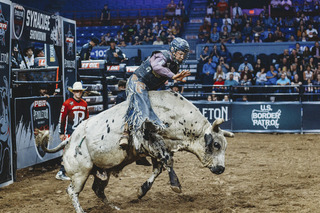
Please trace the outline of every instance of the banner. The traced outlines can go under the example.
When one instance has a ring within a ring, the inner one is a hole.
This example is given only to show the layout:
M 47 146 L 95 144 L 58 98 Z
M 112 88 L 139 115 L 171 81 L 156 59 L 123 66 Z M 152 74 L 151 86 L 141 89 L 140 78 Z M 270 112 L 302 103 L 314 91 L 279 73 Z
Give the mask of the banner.
M 53 66 L 59 66 L 58 58 L 57 57 L 54 47 L 54 45 L 50 44 L 45 44 L 45 51 L 46 55 L 45 53 L 46 59 L 46 65 L 50 67 Z
M 126 58 L 130 59 L 132 57 L 141 57 L 141 51 L 146 51 L 144 50 L 149 48 L 148 47 L 140 46 L 139 47 L 135 46 L 127 46 L 125 47 L 119 47 L 124 54 Z M 106 59 L 106 51 L 111 47 L 107 46 L 95 46 L 91 52 L 90 55 L 90 59 Z M 81 50 L 81 47 L 80 48 Z
M 209 121 L 211 123 L 212 123 L 218 118 L 223 118 L 225 122 L 220 126 L 223 129 L 227 130 L 231 130 L 232 125 L 231 124 L 231 104 L 227 102 L 218 102 L 200 101 L 196 101 L 192 102 Z
M 94 47 L 92 52 L 91 50 L 90 57 L 92 59 L 99 59 L 104 58 L 105 60 L 106 56 L 106 51 L 107 51 L 109 47 L 97 46 L 99 47 Z
M 42 97 L 30 97 L 26 98 L 15 98 L 15 116 L 16 132 L 17 162 L 17 169 L 24 168 L 30 166 L 56 158 L 60 156 L 61 152 L 50 154 L 44 152 L 39 144 L 41 136 L 41 132 L 48 130 L 50 134 L 50 139 L 47 145 L 48 148 L 52 148 L 56 146 L 60 143 L 58 123 L 59 123 L 60 110 L 62 105 L 62 97 L 52 97 L 48 98 Z M 19 106 L 25 106 L 23 107 L 17 107 Z
M 320 132 L 320 124 L 319 119 L 320 121 L 320 114 L 317 112 L 319 112 L 320 104 L 319 102 L 303 102 L 302 105 L 303 111 L 302 124 L 303 132 Z
M 0 4 L 0 62 L 0 96 L 1 100 L 0 105 L 0 187 L 7 185 L 13 182 L 13 170 L 12 147 L 12 143 L 10 109 L 10 80 L 11 80 L 9 63 L 11 62 L 11 37 L 10 20 L 11 14 L 10 2 L 5 1 L 1 1 Z
M 62 59 L 63 63 L 62 64 L 63 69 L 64 92 L 64 100 L 66 100 L 72 96 L 72 95 L 67 89 L 68 87 L 72 87 L 74 82 L 77 80 L 77 74 L 76 53 L 76 47 L 75 43 L 76 39 L 76 23 L 75 21 L 63 18 L 63 46 L 62 51 L 64 54 Z
M 57 16 L 58 15 L 51 14 L 37 10 L 17 4 L 13 4 L 13 29 L 12 27 L 13 35 L 13 39 L 38 42 L 44 43 L 53 44 L 57 46 L 62 46 L 61 35 L 61 17 Z
M 301 104 L 298 102 L 282 102 L 270 103 L 266 102 L 264 103 L 247 102 L 243 103 L 239 103 L 233 104 L 232 109 L 232 117 L 233 131 L 264 132 L 301 132 L 302 119 L 301 116 Z

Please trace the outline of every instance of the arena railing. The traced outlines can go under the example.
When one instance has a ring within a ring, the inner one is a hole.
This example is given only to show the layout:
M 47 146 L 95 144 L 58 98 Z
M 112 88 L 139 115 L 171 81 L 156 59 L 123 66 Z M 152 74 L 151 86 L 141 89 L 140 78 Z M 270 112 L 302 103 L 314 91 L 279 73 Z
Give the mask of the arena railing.
M 320 86 L 314 85 L 286 85 L 282 86 L 278 85 L 253 85 L 247 86 L 239 85 L 235 86 L 215 85 L 189 84 L 184 88 L 183 95 L 187 98 L 191 100 L 206 100 L 209 95 L 214 95 L 219 99 L 217 100 L 222 100 L 224 95 L 228 95 L 230 100 L 236 101 L 239 100 L 245 96 L 247 97 L 248 101 L 311 101 L 316 101 L 320 100 Z
M 49 68 L 44 68 L 22 69 L 12 69 L 12 84 L 13 88 L 12 92 L 15 94 L 14 97 L 18 97 L 35 96 L 39 95 L 38 92 L 39 85 L 46 85 L 51 94 L 55 92 L 60 93 L 62 86 L 62 82 L 59 76 L 58 67 L 51 67 Z
M 243 56 L 246 54 L 251 54 L 256 58 L 259 54 L 263 53 L 267 55 L 269 55 L 273 53 L 280 54 L 286 49 L 290 51 L 294 48 L 295 48 L 296 43 L 299 43 L 302 49 L 305 46 L 311 47 L 314 46 L 314 41 L 309 41 L 307 42 L 279 42 L 265 43 L 267 42 L 259 43 L 244 43 L 230 44 L 226 43 L 225 46 L 226 46 L 228 51 L 232 54 L 236 52 L 241 52 Z M 205 46 L 209 46 L 210 50 L 214 47 L 212 46 L 216 45 L 219 49 L 220 45 L 221 44 L 211 44 L 197 44 L 196 49 L 196 58 L 199 59 L 202 51 Z M 265 63 L 267 62 L 263 62 L 261 63 Z

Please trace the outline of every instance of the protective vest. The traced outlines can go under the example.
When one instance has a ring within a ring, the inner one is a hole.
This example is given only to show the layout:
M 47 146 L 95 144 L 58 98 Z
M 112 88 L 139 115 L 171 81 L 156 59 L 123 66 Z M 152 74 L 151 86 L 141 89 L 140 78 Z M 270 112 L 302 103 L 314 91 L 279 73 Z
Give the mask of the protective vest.
M 148 57 L 140 66 L 140 67 L 133 73 L 137 75 L 140 81 L 146 84 L 148 90 L 156 90 L 160 88 L 168 79 L 164 76 L 160 76 L 160 75 L 153 71 L 150 61 L 150 57 Z M 165 57 L 167 62 L 164 66 L 169 68 L 174 74 L 178 73 L 179 69 L 179 65 L 171 59 L 171 56 L 169 51 L 165 50 L 160 50 L 162 51 L 154 51 L 151 56 L 152 56 L 157 53 L 162 53 Z

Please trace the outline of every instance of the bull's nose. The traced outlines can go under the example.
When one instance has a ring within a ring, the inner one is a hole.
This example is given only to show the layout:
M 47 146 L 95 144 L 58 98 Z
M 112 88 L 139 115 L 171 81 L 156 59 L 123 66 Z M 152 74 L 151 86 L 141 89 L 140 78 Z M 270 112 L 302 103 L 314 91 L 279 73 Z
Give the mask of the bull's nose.
M 221 166 L 214 166 L 216 167 L 212 167 L 210 168 L 211 172 L 218 175 L 223 173 L 225 169 L 225 167 Z

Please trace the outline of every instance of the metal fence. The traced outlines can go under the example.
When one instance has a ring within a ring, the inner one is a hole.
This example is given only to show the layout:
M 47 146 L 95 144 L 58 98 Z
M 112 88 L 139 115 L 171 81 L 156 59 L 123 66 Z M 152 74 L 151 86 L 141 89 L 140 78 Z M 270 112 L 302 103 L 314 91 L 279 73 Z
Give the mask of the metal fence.
M 244 86 L 240 85 L 236 86 L 213 85 L 204 85 L 194 83 L 196 84 L 188 84 L 184 86 L 184 90 L 183 95 L 190 100 L 207 100 L 209 95 L 214 100 L 223 100 L 224 96 L 228 96 L 229 101 L 269 101 L 273 102 L 278 101 L 320 101 L 320 86 L 314 85 L 288 85 L 284 86 L 274 85 L 256 85 Z

